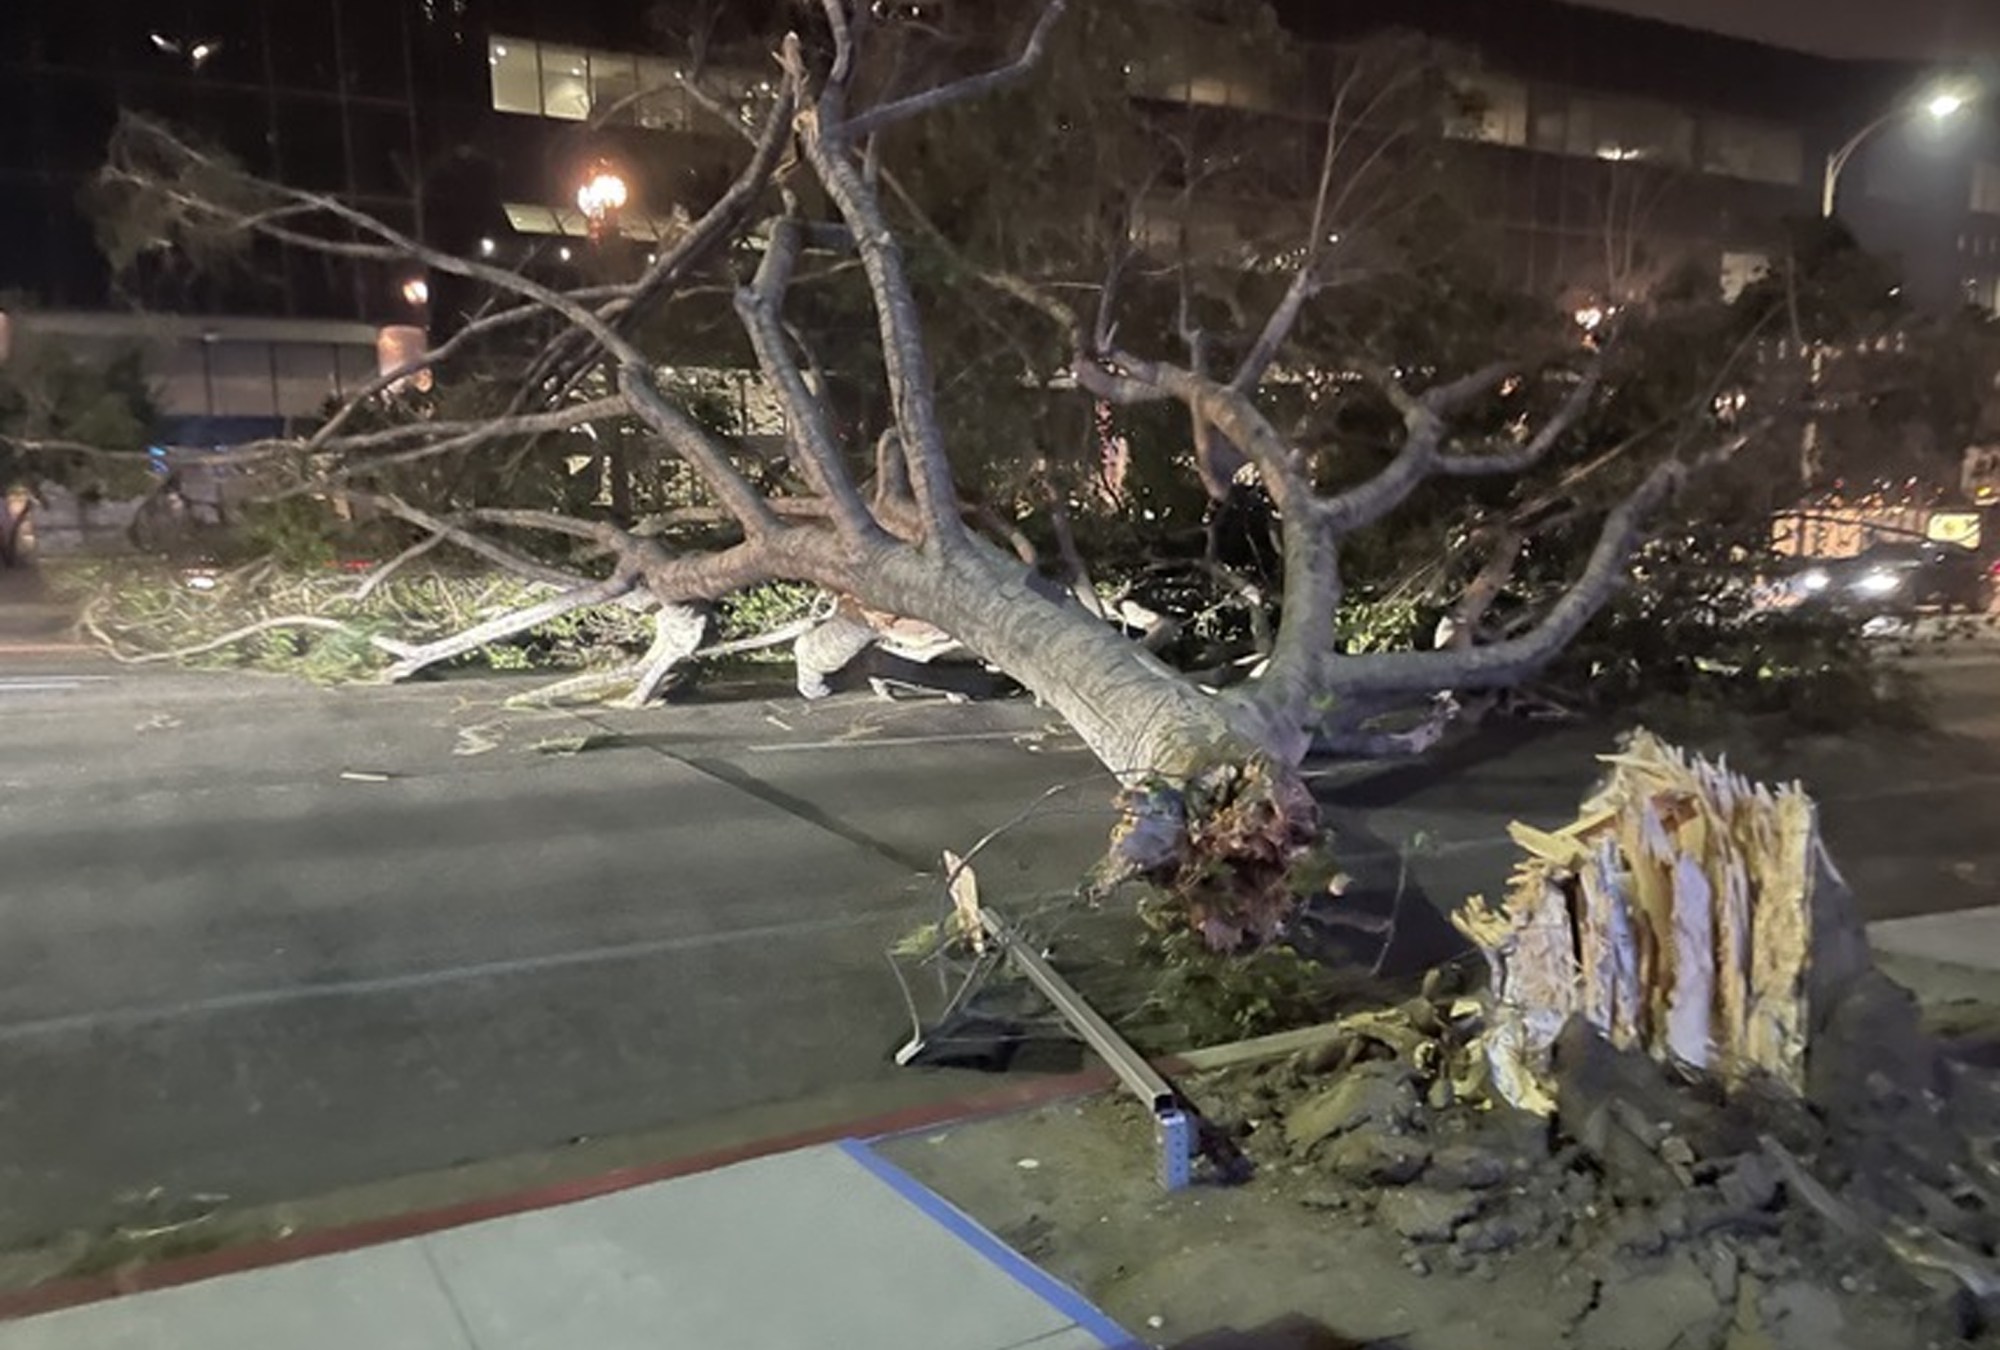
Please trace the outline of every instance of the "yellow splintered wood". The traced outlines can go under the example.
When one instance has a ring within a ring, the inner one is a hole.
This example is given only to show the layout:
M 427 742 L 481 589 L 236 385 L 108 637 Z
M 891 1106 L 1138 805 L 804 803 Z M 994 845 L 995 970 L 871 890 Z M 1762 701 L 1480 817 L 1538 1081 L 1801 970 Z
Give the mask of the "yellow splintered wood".
M 1517 823 L 1509 832 L 1525 852 L 1501 907 L 1477 901 L 1454 921 L 1486 954 L 1493 973 L 1493 1018 L 1486 1046 L 1491 1085 L 1502 1098 L 1531 1110 L 1553 1110 L 1548 1051 L 1566 1018 L 1580 1014 L 1614 1043 L 1714 1074 L 1731 1086 L 1762 1073 L 1797 1091 L 1804 1083 L 1807 978 L 1813 943 L 1813 862 L 1819 846 L 1813 805 L 1796 783 L 1773 790 L 1641 732 L 1618 754 L 1605 757 L 1610 776 L 1572 824 L 1553 831 Z

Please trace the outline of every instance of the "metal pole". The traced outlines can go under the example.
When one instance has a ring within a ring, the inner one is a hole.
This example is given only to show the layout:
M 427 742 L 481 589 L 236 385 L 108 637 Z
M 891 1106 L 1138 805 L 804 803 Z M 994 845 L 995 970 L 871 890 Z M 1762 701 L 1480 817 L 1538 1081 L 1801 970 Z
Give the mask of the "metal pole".
M 1196 1123 L 1167 1081 L 1030 946 L 990 910 L 981 910 L 980 919 L 987 932 L 1130 1091 L 1146 1104 L 1154 1117 L 1161 1185 L 1171 1192 L 1189 1185 L 1197 1137 Z

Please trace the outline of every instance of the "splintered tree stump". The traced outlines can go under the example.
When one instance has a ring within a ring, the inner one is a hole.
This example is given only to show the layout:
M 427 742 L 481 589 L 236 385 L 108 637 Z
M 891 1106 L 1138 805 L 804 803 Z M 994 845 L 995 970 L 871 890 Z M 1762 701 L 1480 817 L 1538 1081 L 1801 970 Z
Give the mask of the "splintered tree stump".
M 1635 1051 L 1734 1088 L 1754 1079 L 1799 1095 L 1807 1092 L 1815 1026 L 1826 1022 L 1873 969 L 1852 898 L 1820 841 L 1815 806 L 1799 786 L 1761 786 L 1640 730 L 1607 762 L 1611 774 L 1573 824 L 1553 833 L 1516 823 L 1511 833 L 1527 852 L 1500 907 L 1476 897 L 1454 921 L 1490 962 L 1493 1009 L 1485 1046 L 1494 1091 L 1513 1105 L 1545 1115 L 1558 1109 L 1551 1054 L 1566 1025 L 1577 1020 L 1617 1050 Z

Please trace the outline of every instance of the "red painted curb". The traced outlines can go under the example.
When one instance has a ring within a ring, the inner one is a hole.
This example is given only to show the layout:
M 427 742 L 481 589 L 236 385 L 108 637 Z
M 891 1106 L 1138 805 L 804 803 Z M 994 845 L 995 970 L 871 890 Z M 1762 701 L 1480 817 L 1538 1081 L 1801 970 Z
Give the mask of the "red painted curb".
M 76 1277 L 0 1295 L 0 1321 L 15 1320 L 100 1301 L 392 1242 L 484 1221 L 554 1207 L 775 1154 L 849 1138 L 871 1139 L 1030 1108 L 1102 1090 L 1114 1081 L 1108 1069 L 1098 1068 L 1006 1086 L 991 1091 L 651 1164 L 400 1215 L 262 1241 L 100 1275 Z M 1162 1070 L 1172 1072 L 1174 1061 L 1161 1061 Z

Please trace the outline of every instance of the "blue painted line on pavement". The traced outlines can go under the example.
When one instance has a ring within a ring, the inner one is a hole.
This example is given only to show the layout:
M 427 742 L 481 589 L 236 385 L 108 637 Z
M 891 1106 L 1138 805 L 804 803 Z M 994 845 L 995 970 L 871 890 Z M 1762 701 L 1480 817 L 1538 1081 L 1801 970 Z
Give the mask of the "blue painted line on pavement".
M 849 1139 L 841 1141 L 840 1149 L 926 1215 L 1062 1315 L 1093 1336 L 1108 1350 L 1143 1350 L 1144 1343 L 1119 1326 L 1077 1293 L 1020 1255 L 959 1209 L 859 1140 Z

